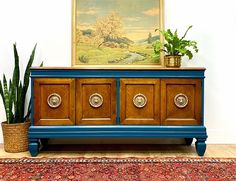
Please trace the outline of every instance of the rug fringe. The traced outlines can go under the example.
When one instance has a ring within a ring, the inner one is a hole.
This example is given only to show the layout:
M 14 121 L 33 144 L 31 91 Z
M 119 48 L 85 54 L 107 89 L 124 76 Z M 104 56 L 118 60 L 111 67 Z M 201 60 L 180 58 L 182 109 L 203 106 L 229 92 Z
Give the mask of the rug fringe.
M 0 158 L 0 163 L 51 163 L 236 163 L 236 159 L 234 158 L 181 158 L 177 157 L 173 158 L 150 158 L 152 157 L 146 158 L 136 158 L 132 157 L 122 158 L 110 158 L 106 157 L 96 158 L 98 157 L 88 158 L 81 157 L 69 158 L 65 157 L 59 158 L 49 158 L 45 157 L 41 158 L 31 158 L 25 157 L 23 158 Z

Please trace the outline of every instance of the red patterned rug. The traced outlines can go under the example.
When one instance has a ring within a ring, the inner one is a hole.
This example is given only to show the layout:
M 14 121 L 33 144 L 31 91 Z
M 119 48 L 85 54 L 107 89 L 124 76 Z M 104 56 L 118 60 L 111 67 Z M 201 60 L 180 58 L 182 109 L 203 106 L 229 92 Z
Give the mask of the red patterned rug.
M 225 181 L 232 181 L 236 180 L 236 159 L 225 159 L 203 158 L 127 158 L 51 158 L 23 158 L 19 159 L 0 159 L 0 180 L 46 180 L 69 180 L 92 181 L 168 181 L 180 181 L 184 180 L 191 181 L 216 181 L 220 180 Z

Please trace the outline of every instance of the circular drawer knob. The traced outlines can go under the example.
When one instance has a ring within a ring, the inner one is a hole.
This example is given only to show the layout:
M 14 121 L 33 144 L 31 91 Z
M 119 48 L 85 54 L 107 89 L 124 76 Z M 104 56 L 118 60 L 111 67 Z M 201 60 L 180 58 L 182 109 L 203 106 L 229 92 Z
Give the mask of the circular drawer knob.
M 60 95 L 56 93 L 53 93 L 49 95 L 47 99 L 47 101 L 48 105 L 52 108 L 58 108 L 61 104 L 62 100 Z
M 187 106 L 188 104 L 188 98 L 185 94 L 181 93 L 180 93 L 176 95 L 174 99 L 174 101 L 175 105 L 179 108 L 183 108 Z
M 147 99 L 145 95 L 140 93 L 138 94 L 136 94 L 133 99 L 133 104 L 138 108 L 142 108 L 146 105 L 147 101 Z
M 92 94 L 89 98 L 89 102 L 92 107 L 96 108 L 100 107 L 103 103 L 103 99 L 102 95 L 98 94 L 99 93 L 96 93 Z

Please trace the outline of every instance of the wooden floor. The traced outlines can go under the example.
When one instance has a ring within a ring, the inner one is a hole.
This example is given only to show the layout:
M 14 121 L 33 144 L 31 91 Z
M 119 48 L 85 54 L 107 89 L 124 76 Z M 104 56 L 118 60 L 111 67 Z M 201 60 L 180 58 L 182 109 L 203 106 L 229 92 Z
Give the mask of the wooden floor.
M 142 145 L 117 145 L 105 144 L 99 145 L 50 145 L 46 148 L 41 150 L 38 157 L 198 157 L 193 143 L 191 146 L 181 145 L 160 145 L 162 144 L 152 145 L 148 144 Z M 209 144 L 205 153 L 205 157 L 230 158 L 236 158 L 236 145 L 219 145 Z M 13 158 L 30 157 L 29 152 L 15 153 L 9 153 L 5 152 L 2 143 L 0 146 L 0 158 Z

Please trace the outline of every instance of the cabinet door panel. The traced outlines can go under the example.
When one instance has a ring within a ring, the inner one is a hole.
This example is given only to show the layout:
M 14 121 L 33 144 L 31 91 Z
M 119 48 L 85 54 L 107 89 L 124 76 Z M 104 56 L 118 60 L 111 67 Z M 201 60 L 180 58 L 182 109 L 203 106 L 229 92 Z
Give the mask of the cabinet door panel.
M 99 78 L 101 79 L 78 79 L 77 81 L 76 100 L 76 123 L 79 124 L 92 124 L 96 125 L 103 124 L 115 124 L 116 120 L 116 81 L 113 79 L 105 79 Z
M 120 95 L 121 117 L 121 121 L 120 119 L 121 124 L 146 124 L 151 125 L 160 124 L 160 97 L 159 99 L 160 91 L 160 80 L 158 79 L 121 79 Z
M 38 78 L 34 80 L 34 124 L 37 125 L 73 125 L 75 122 L 75 83 L 74 79 L 70 79 L 42 78 Z
M 201 80 L 195 79 L 162 79 L 161 82 L 161 97 L 162 107 L 161 105 L 162 113 L 162 124 L 165 125 L 197 125 L 201 124 Z

